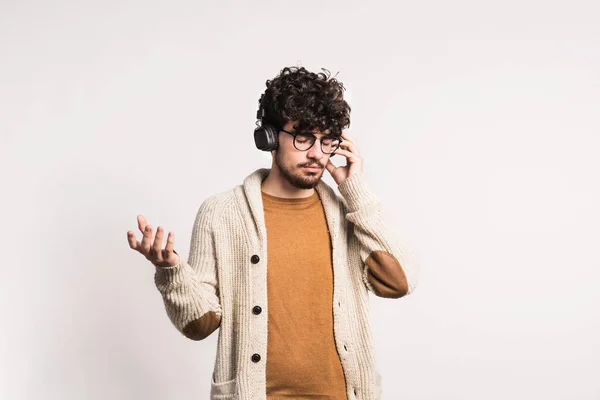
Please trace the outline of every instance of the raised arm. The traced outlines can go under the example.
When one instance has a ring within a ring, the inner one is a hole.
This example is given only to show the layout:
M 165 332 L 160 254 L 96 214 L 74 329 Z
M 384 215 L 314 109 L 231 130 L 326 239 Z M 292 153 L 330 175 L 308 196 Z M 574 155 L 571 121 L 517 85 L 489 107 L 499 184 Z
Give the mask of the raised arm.
M 143 217 L 138 217 L 138 224 L 144 235 L 141 243 L 135 241 L 135 236 L 128 232 L 130 247 L 145 255 L 155 267 L 155 283 L 158 290 L 162 295 L 167 314 L 175 327 L 187 337 L 193 340 L 201 340 L 207 337 L 219 327 L 221 318 L 221 309 L 218 294 L 218 283 L 213 239 L 211 227 L 211 219 L 214 214 L 214 203 L 210 197 L 203 202 L 198 211 L 195 220 L 192 233 L 189 255 L 187 263 L 173 248 L 174 235 L 169 233 L 166 248 L 162 250 L 162 228 L 158 227 L 156 237 L 152 243 L 152 228 L 146 224 Z

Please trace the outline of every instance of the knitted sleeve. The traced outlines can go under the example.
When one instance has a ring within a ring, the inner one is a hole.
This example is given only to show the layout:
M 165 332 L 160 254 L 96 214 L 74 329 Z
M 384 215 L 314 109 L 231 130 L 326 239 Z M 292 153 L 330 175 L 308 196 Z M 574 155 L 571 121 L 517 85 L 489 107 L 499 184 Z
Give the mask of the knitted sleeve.
M 167 314 L 177 329 L 187 337 L 193 340 L 201 340 L 207 337 L 219 327 L 221 318 L 221 308 L 218 293 L 218 284 L 213 235 L 211 224 L 212 219 L 215 214 L 216 203 L 213 196 L 203 202 L 199 208 L 195 220 L 192 233 L 188 260 L 186 263 L 180 255 L 180 262 L 176 265 L 166 268 L 156 267 L 155 278 L 155 284 L 163 299 Z
M 398 298 L 412 292 L 416 286 L 419 267 L 415 256 L 405 247 L 405 243 L 399 239 L 399 235 L 389 230 L 384 220 L 380 201 L 367 184 L 362 174 L 354 174 L 344 180 L 338 187 L 341 194 L 346 219 L 351 223 L 349 240 L 350 254 L 358 254 L 361 262 L 363 280 L 368 289 L 379 297 Z

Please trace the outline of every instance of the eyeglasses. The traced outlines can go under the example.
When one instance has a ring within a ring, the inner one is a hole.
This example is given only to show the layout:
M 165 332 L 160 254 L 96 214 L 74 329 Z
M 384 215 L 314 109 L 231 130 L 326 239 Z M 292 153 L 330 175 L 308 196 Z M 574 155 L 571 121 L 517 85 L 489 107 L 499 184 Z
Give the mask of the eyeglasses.
M 310 149 L 314 144 L 317 139 L 315 135 L 309 132 L 290 132 L 282 129 L 280 130 L 291 135 L 294 137 L 294 147 L 298 150 L 302 151 L 306 151 Z M 340 145 L 343 140 L 341 137 L 323 137 L 320 141 L 321 145 L 321 149 L 323 153 L 330 154 L 334 153 L 338 149 Z

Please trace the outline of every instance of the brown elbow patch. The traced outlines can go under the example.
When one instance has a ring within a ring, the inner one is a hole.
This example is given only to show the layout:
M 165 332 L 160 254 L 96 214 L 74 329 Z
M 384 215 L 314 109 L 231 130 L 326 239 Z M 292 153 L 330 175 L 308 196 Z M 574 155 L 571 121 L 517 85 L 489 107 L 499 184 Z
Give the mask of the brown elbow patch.
M 380 297 L 389 298 L 398 298 L 407 294 L 408 290 L 408 285 L 406 276 L 398 260 L 391 254 L 382 250 L 378 250 L 370 253 L 369 257 L 366 259 L 365 263 L 368 267 L 368 281 L 372 284 L 375 294 Z
M 207 337 L 219 327 L 221 319 L 220 315 L 217 314 L 213 311 L 209 311 L 197 319 L 192 321 L 185 326 L 183 330 L 183 334 L 187 337 L 193 340 L 202 340 Z

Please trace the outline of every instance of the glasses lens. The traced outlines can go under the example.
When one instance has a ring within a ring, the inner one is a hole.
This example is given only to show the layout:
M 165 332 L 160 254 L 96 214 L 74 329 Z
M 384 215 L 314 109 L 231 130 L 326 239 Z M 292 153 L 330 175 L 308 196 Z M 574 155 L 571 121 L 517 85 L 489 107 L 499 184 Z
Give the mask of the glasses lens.
M 339 147 L 340 141 L 339 139 L 333 138 L 324 138 L 321 142 L 322 151 L 325 153 L 332 153 Z
M 313 145 L 315 138 L 314 136 L 308 134 L 304 134 L 300 133 L 295 136 L 295 143 L 294 141 L 295 147 L 299 150 L 307 150 Z

